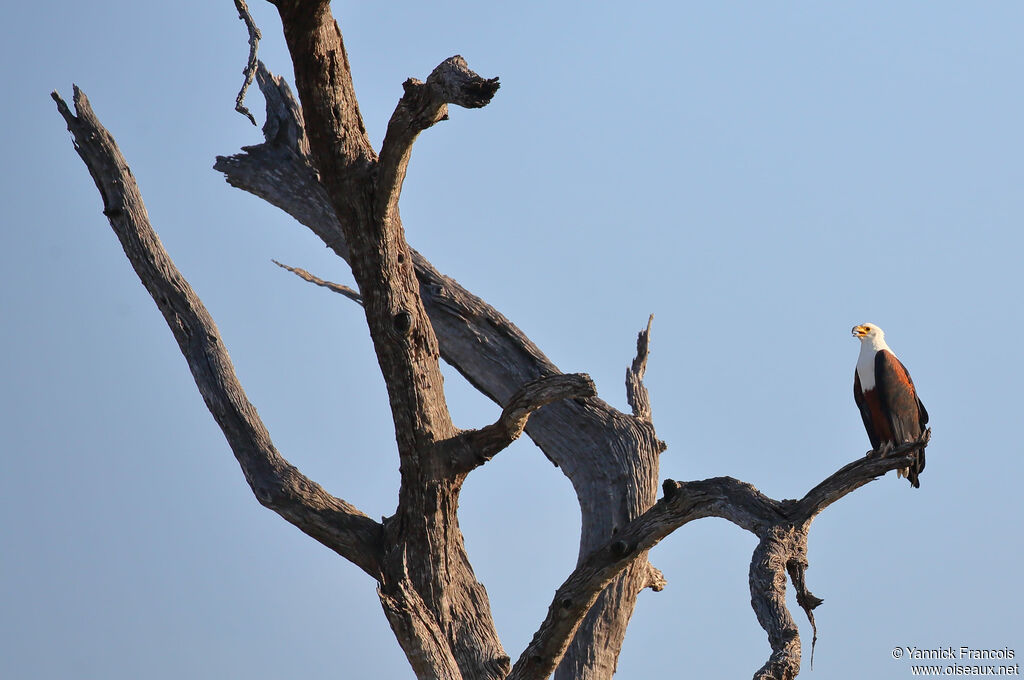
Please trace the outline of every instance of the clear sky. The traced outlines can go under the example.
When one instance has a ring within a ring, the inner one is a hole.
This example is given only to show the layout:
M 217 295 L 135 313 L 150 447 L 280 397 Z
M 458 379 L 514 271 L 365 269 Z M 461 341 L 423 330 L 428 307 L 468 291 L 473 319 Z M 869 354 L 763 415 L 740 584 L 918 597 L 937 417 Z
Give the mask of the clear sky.
M 517 323 L 563 370 L 590 372 L 604 400 L 626 409 L 622 376 L 649 313 L 655 314 L 648 380 L 658 434 L 668 442 L 661 475 L 682 480 L 732 474 L 776 498 L 796 497 L 869 447 L 852 398 L 856 322 L 877 322 L 913 375 L 935 428 L 920 491 L 890 474 L 828 509 L 811 530 L 809 586 L 821 598 L 814 678 L 909 677 L 909 662 L 892 660 L 893 646 L 1010 648 L 1023 655 L 1020 409 L 1024 106 L 1021 2 L 726 2 L 697 3 L 336 3 L 367 128 L 378 146 L 406 76 L 425 77 L 442 59 L 459 52 L 482 76 L 500 75 L 502 88 L 485 110 L 457 111 L 418 141 L 401 205 L 410 243 Z M 13 679 L 412 678 L 367 576 L 256 503 L 162 319 L 124 258 L 48 92 L 78 83 L 118 141 L 139 181 L 154 224 L 168 250 L 216 318 L 242 381 L 283 454 L 326 488 L 376 517 L 392 513 L 396 502 L 397 460 L 384 390 L 359 308 L 274 267 L 271 257 L 347 284 L 351 274 L 317 239 L 281 212 L 229 186 L 211 168 L 214 158 L 262 138 L 232 107 L 247 53 L 245 30 L 229 0 L 4 3 L 0 15 L 4 92 L 3 226 L 0 230 L 0 676 Z M 702 520 L 674 534 L 651 553 L 670 583 L 664 593 L 642 593 L 620 661 L 619 677 L 749 677 L 770 651 L 749 605 L 747 572 L 755 537 L 721 520 Z M 577 557 L 579 512 L 568 481 L 525 439 L 469 479 L 460 514 L 474 568 L 489 593 L 506 650 L 517 658 Z M 498 411 L 449 370 L 446 386 L 457 425 L 472 427 L 492 421 Z M 265 37 L 259 54 L 273 71 L 292 76 L 275 11 L 265 2 L 250 3 Z M 808 648 L 811 634 L 801 611 L 793 609 Z M 253 91 L 248 104 L 260 118 L 263 100 Z

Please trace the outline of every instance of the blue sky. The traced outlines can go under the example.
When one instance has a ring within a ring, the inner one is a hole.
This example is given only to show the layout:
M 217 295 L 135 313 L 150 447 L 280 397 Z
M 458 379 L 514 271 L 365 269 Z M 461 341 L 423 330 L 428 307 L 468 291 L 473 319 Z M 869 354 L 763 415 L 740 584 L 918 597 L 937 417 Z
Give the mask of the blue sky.
M 796 497 L 869 447 L 850 392 L 858 344 L 848 334 L 855 322 L 876 322 L 913 375 L 935 427 L 920 491 L 887 476 L 829 508 L 811 530 L 809 585 L 822 598 L 814 673 L 825 677 L 908 677 L 910 664 L 891 657 L 895 645 L 1009 647 L 1024 654 L 1019 573 L 1022 559 L 1019 415 L 1024 154 L 1021 33 L 1024 5 L 1014 2 L 666 3 L 397 3 L 336 3 L 367 128 L 378 146 L 405 77 L 421 77 L 456 52 L 503 85 L 490 107 L 457 111 L 417 142 L 401 205 L 410 243 L 517 323 L 564 371 L 588 371 L 606 401 L 625 409 L 623 374 L 649 313 L 656 314 L 647 380 L 659 435 L 668 442 L 661 476 L 682 479 L 735 475 L 777 498 Z M 127 263 L 102 214 L 99 197 L 48 95 L 78 82 L 126 154 L 165 246 L 211 310 L 246 388 L 283 454 L 329 490 L 377 517 L 394 511 L 398 474 L 387 401 L 359 308 L 276 268 L 271 257 L 350 284 L 346 267 L 292 219 L 229 186 L 211 168 L 214 157 L 260 141 L 259 132 L 232 109 L 246 55 L 245 31 L 230 2 L 5 4 L 0 11 L 5 76 L 2 261 L 0 362 L 0 675 L 13 678 L 412 677 L 365 575 L 258 505 L 200 397 L 167 327 Z M 642 593 L 620 661 L 619 677 L 643 679 L 685 665 L 694 676 L 747 677 L 767 658 L 768 644 L 748 604 L 747 573 L 754 537 L 718 519 L 687 525 L 651 553 L 670 583 L 664 593 Z M 579 513 L 568 481 L 525 439 L 470 477 L 459 515 L 474 568 L 487 588 L 507 651 L 518 657 L 577 556 Z M 469 428 L 492 421 L 498 411 L 449 370 L 446 385 L 456 424 Z M 277 73 L 291 71 L 274 8 L 253 2 L 264 37 L 259 56 Z M 255 91 L 247 102 L 259 118 L 263 102 Z M 810 629 L 795 610 L 807 646 Z

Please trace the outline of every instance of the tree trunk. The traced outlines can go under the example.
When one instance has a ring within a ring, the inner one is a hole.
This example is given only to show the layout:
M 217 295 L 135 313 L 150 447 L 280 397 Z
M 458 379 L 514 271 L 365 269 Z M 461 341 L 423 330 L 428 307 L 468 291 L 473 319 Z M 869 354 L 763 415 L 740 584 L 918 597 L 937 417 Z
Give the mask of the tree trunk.
M 927 445 L 930 433 L 883 456 L 853 461 L 794 502 L 769 499 L 751 485 L 729 478 L 664 483 L 665 496 L 657 501 L 658 457 L 665 447 L 655 434 L 648 395 L 643 384 L 651 325 L 639 334 L 636 355 L 625 379 L 631 414 L 620 413 L 598 398 L 586 375 L 563 375 L 520 330 L 491 307 L 436 270 L 407 244 L 397 204 L 416 135 L 446 117 L 449 104 L 473 108 L 486 105 L 499 87 L 496 79 L 480 78 L 457 55 L 441 63 L 424 82 L 410 79 L 391 119 L 379 156 L 371 147 L 360 116 L 342 38 L 326 0 L 276 0 L 294 65 L 302 113 L 284 83 L 259 66 L 258 80 L 267 100 L 266 143 L 216 162 L 231 184 L 256 194 L 294 215 L 351 265 L 360 292 L 344 291 L 361 303 L 389 395 L 402 477 L 396 514 L 378 523 L 305 477 L 279 454 L 237 379 L 212 318 L 167 255 L 149 222 L 136 182 L 109 133 L 98 122 L 85 96 L 75 87 L 75 116 L 55 92 L 54 98 L 103 197 L 104 210 L 131 263 L 167 321 L 207 405 L 223 431 L 258 500 L 374 577 L 384 611 L 418 678 L 540 680 L 554 673 L 558 680 L 606 680 L 612 676 L 638 592 L 647 586 L 660 591 L 665 579 L 646 561 L 649 549 L 680 526 L 704 516 L 725 517 L 760 538 L 750 565 L 751 602 L 773 652 L 754 678 L 793 678 L 800 669 L 800 639 L 784 598 L 787 573 L 796 588 L 796 599 L 814 627 L 813 609 L 822 603 L 805 586 L 807 532 L 814 517 L 830 504 L 882 474 L 905 466 Z M 467 556 L 456 512 L 465 477 L 525 431 L 572 482 L 581 507 L 582 525 L 578 565 L 558 590 L 539 631 L 513 666 L 499 641 L 484 587 L 477 581 Z M 475 430 L 456 429 L 449 416 L 438 360 L 442 357 L 503 409 L 497 422 Z M 252 64 L 258 34 L 249 18 Z M 235 4 L 247 19 L 244 1 Z

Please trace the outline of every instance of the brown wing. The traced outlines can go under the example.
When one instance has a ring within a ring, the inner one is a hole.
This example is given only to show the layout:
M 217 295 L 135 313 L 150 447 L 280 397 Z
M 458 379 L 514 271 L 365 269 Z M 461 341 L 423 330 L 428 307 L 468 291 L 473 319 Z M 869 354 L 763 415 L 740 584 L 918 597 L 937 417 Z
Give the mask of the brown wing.
M 878 434 L 878 430 L 875 426 L 872 417 L 871 410 L 868 405 L 864 395 L 856 368 L 854 374 L 854 394 L 855 402 L 859 408 L 863 423 L 873 449 L 877 449 L 881 442 Z
M 890 423 L 896 446 L 919 438 L 928 419 L 927 412 L 923 409 L 908 371 L 903 365 L 890 351 L 884 350 L 877 353 L 875 360 L 875 370 L 876 388 Z
M 916 440 L 920 437 L 928 420 L 928 414 L 917 395 L 914 385 L 906 368 L 890 351 L 884 350 L 877 353 L 875 360 L 875 371 L 876 389 L 892 430 L 893 441 L 896 446 Z M 910 468 L 908 476 L 913 486 L 919 486 L 918 476 L 925 466 L 924 452 L 920 451 L 915 465 Z

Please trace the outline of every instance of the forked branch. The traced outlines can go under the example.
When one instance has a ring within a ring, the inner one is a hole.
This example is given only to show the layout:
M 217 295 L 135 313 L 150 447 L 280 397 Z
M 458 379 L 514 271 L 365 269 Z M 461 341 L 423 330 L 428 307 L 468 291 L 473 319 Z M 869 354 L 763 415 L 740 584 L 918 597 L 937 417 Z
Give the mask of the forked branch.
M 73 137 L 74 145 L 92 175 L 103 200 L 103 210 L 137 274 L 162 313 L 176 339 L 211 414 L 221 428 L 259 502 L 378 579 L 383 549 L 383 527 L 347 502 L 334 497 L 287 462 L 275 448 L 266 429 L 239 382 L 213 319 L 164 249 L 151 225 L 135 179 L 112 136 L 99 122 L 83 92 L 74 87 L 75 115 L 56 92 L 51 94 Z

